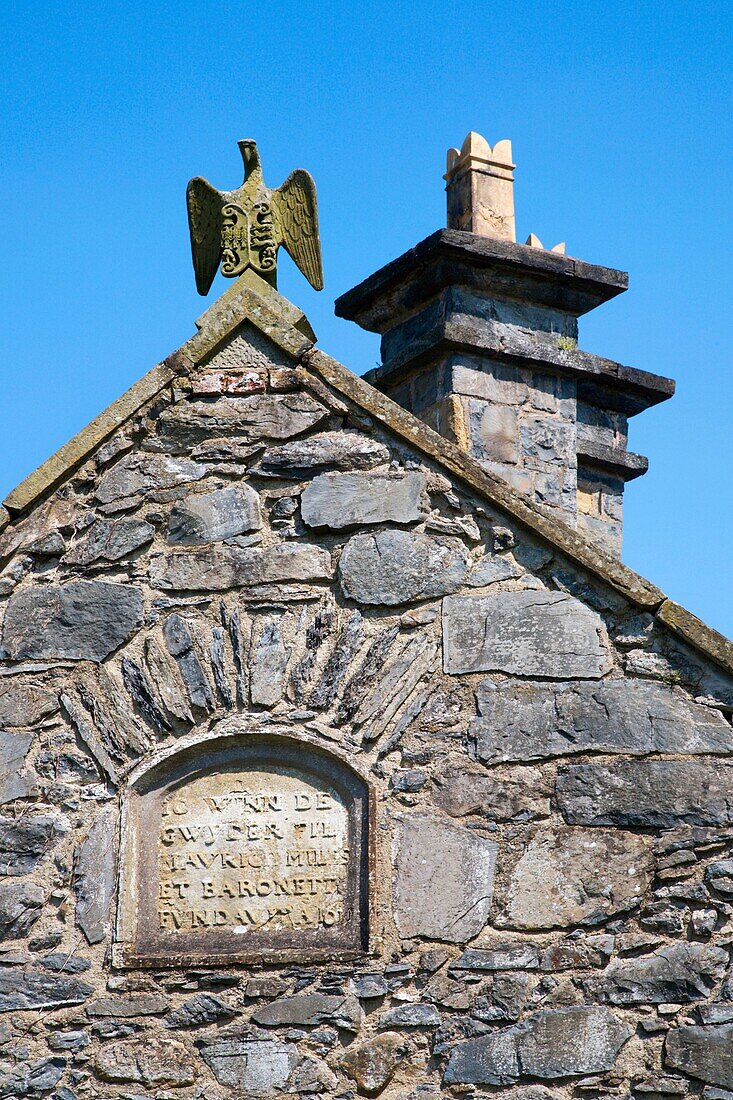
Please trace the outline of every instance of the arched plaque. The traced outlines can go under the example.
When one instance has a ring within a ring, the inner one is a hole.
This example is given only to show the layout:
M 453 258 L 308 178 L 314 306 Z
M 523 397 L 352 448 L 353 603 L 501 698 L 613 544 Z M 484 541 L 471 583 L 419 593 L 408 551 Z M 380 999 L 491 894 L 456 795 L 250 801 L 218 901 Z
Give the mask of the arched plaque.
M 349 958 L 366 951 L 368 939 L 368 870 L 369 794 L 366 782 L 341 760 L 311 744 L 282 737 L 228 736 L 184 749 L 151 768 L 132 784 L 126 804 L 123 838 L 123 864 L 116 959 L 120 964 L 158 966 L 336 957 Z

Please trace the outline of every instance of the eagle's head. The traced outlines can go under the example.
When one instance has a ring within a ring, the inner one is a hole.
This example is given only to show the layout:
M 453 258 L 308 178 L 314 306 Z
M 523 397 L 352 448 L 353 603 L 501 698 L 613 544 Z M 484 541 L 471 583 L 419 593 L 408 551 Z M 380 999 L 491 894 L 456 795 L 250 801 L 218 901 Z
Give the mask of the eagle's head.
M 238 140 L 238 144 L 243 161 L 245 172 L 244 181 L 246 181 L 253 171 L 260 167 L 260 160 L 256 141 L 250 139 Z

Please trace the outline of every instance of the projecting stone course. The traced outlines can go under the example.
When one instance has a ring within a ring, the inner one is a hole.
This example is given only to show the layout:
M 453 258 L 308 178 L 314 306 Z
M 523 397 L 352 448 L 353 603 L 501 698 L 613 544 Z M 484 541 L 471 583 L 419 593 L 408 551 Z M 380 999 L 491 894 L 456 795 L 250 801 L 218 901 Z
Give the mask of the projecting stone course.
M 553 679 L 598 678 L 609 670 L 609 654 L 600 617 L 573 597 L 554 592 L 522 591 L 498 593 L 492 596 L 448 596 L 443 603 L 443 639 L 445 672 L 452 674 L 487 671 L 499 671 L 516 675 L 545 677 Z

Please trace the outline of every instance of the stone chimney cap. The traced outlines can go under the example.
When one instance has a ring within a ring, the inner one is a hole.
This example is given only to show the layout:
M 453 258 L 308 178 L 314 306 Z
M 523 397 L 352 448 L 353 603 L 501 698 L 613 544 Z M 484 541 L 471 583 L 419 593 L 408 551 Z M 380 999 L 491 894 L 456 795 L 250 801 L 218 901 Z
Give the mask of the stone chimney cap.
M 499 140 L 492 149 L 486 139 L 476 132 L 471 131 L 466 136 L 460 149 L 452 148 L 448 150 L 445 179 L 448 181 L 459 172 L 474 169 L 480 170 L 495 169 L 494 173 L 502 178 L 513 180 L 512 173 L 515 167 L 512 158 L 511 140 L 507 139 Z

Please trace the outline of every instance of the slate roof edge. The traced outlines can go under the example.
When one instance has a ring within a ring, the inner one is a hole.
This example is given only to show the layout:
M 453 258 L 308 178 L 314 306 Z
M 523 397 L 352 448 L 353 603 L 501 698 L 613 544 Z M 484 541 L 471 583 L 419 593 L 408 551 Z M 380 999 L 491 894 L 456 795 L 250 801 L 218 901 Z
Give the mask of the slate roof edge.
M 441 465 L 470 488 L 487 498 L 530 531 L 551 543 L 568 557 L 640 608 L 651 613 L 676 635 L 704 654 L 729 674 L 733 675 L 733 642 L 672 601 L 656 586 L 594 545 L 563 522 L 483 468 L 472 458 L 423 422 L 322 351 L 312 348 L 302 356 L 302 362 L 336 390 L 392 431 Z

